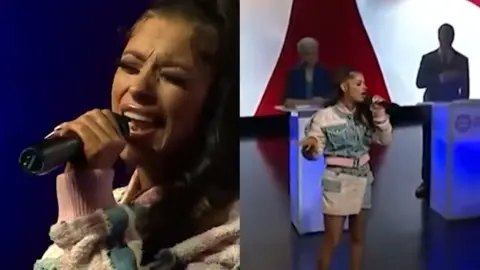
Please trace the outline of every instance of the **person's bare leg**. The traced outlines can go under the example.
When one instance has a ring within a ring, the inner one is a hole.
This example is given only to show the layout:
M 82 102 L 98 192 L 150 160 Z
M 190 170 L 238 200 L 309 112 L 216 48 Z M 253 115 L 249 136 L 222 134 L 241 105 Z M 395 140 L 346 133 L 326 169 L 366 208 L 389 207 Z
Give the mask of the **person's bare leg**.
M 345 221 L 345 217 L 341 216 L 324 215 L 324 225 L 325 227 L 324 236 L 322 241 L 318 259 L 318 270 L 329 270 L 331 262 L 332 255 L 340 240 L 342 235 L 343 227 Z
M 349 219 L 349 225 L 351 248 L 351 270 L 360 270 L 363 253 L 364 244 L 365 236 L 365 219 L 366 214 L 363 209 L 358 215 L 350 216 Z

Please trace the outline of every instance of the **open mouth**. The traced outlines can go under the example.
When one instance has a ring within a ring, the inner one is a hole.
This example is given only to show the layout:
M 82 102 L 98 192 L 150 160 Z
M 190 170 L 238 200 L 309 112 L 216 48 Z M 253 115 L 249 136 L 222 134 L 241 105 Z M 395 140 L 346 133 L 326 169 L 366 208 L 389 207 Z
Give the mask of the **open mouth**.
M 130 119 L 129 124 L 130 132 L 130 136 L 140 136 L 147 135 L 152 133 L 161 126 L 159 122 L 155 119 L 144 115 L 129 111 L 123 113 L 123 115 L 129 118 Z

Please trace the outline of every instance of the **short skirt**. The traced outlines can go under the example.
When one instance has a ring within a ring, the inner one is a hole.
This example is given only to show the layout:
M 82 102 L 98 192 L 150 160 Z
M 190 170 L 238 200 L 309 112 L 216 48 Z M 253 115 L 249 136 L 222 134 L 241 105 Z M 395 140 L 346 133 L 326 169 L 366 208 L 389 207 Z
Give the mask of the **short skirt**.
M 322 178 L 322 201 L 323 213 L 329 215 L 343 216 L 356 215 L 363 209 L 370 209 L 372 206 L 372 190 L 373 176 L 369 164 L 366 164 L 360 167 L 356 168 L 334 167 L 328 165 Z

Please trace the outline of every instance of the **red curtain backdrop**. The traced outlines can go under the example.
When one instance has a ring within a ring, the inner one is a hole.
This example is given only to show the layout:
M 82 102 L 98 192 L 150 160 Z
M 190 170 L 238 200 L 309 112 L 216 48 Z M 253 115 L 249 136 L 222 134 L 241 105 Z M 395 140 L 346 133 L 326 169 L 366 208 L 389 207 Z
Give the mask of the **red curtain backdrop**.
M 279 114 L 273 107 L 282 103 L 285 86 L 285 76 L 288 71 L 298 60 L 296 44 L 301 38 L 309 36 L 319 40 L 319 62 L 333 72 L 337 68 L 342 65 L 346 65 L 364 72 L 370 93 L 379 95 L 389 100 L 387 89 L 372 46 L 370 42 L 358 11 L 355 0 L 294 0 L 289 26 L 280 56 L 255 115 L 270 115 Z

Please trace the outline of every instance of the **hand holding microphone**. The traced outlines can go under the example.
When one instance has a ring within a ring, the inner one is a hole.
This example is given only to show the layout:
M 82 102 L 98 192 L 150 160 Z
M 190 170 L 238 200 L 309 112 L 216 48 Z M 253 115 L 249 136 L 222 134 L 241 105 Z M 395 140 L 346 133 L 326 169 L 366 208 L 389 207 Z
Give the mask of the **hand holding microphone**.
M 368 103 L 370 104 L 370 108 L 372 112 L 374 118 L 383 117 L 387 114 L 386 111 L 386 106 L 388 106 L 388 105 L 385 100 L 381 97 L 377 95 L 374 95 Z
M 31 147 L 26 148 L 21 154 L 19 159 L 20 163 L 26 170 L 35 175 L 44 175 L 57 167 L 65 164 L 70 165 L 78 165 L 79 161 L 89 170 L 98 169 L 107 169 L 112 168 L 126 144 L 125 137 L 129 135 L 128 118 L 115 114 L 108 110 L 102 110 L 96 109 L 86 113 L 72 121 L 61 124 L 40 143 Z M 67 166 L 68 170 L 75 166 Z
M 364 101 L 367 105 L 369 105 L 371 110 L 374 117 L 380 117 L 383 115 L 387 114 L 391 116 L 400 106 L 398 104 L 394 103 L 390 103 L 380 96 L 376 95 L 372 96 L 374 97 L 368 96 L 366 97 Z
M 103 110 L 95 109 L 84 114 L 72 121 L 61 124 L 57 130 L 52 133 L 53 137 L 57 136 L 61 137 L 66 136 L 73 132 L 83 143 L 83 156 L 86 162 L 87 168 L 91 170 L 98 169 L 108 169 L 112 168 L 126 144 L 125 140 L 115 118 L 113 113 L 108 110 Z

